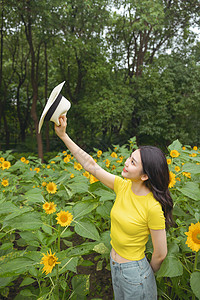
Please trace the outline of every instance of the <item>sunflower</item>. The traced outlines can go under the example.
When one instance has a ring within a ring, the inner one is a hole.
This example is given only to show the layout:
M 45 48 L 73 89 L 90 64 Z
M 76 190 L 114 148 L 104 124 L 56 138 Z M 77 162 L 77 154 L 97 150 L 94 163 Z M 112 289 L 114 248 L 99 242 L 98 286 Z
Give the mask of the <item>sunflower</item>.
M 53 203 L 55 202 L 46 202 L 43 204 L 43 208 L 47 214 L 51 214 L 55 212 L 56 211 L 56 207 L 57 205 Z
M 177 176 L 171 171 L 169 173 L 169 188 L 171 188 L 175 185 L 176 181 L 175 177 Z
M 171 150 L 170 155 L 171 157 L 175 158 L 179 156 L 181 154 L 176 150 Z
M 60 264 L 60 262 L 56 261 L 59 259 L 55 256 L 55 252 L 53 255 L 51 252 L 51 248 L 48 254 L 48 252 L 47 250 L 47 254 L 44 254 L 43 252 L 43 257 L 40 262 L 40 264 L 44 264 L 44 266 L 42 270 L 42 273 L 46 272 L 46 275 L 52 272 L 53 267 L 57 264 Z
M 82 165 L 80 163 L 74 162 L 74 169 L 78 170 L 79 171 L 83 169 Z
M 72 172 L 70 176 L 71 179 L 75 177 L 75 176 Z
M 100 150 L 97 151 L 97 155 L 98 159 L 102 154 L 102 151 Z
M 5 161 L 6 160 L 2 157 L 0 157 L 0 161 L 1 163 Z
M 25 164 L 29 164 L 29 160 L 27 160 L 26 159 Z
M 21 157 L 20 161 L 21 159 L 21 162 L 25 162 L 26 160 L 26 158 L 25 157 Z
M 74 216 L 70 213 L 68 212 L 70 211 L 62 211 L 59 213 L 57 213 L 57 219 L 56 217 L 57 223 L 58 224 L 59 224 L 64 227 L 65 226 L 69 226 L 71 224 L 73 217 Z
M 111 155 L 111 157 L 115 158 L 119 157 L 118 156 L 116 152 L 112 152 Z
M 1 183 L 4 187 L 8 186 L 9 184 L 8 180 L 4 179 L 3 179 Z
M 84 175 L 87 179 L 88 178 L 90 177 L 90 173 L 87 171 L 86 170 L 83 174 L 83 177 Z
M 45 182 L 46 181 L 42 182 L 42 186 L 44 187 L 48 184 Z
M 45 202 L 43 205 L 43 208 L 45 211 L 49 209 L 50 205 L 50 203 L 49 202 Z
M 71 162 L 70 161 L 70 160 L 67 156 L 63 159 L 65 163 Z
M 187 178 L 191 178 L 191 173 L 189 172 L 182 172 L 183 176 L 186 176 Z
M 46 189 L 48 192 L 49 193 L 53 194 L 57 192 L 57 185 L 53 182 L 49 182 L 46 187 Z
M 194 145 L 193 150 L 197 151 L 199 149 L 197 148 L 199 147 L 195 146 Z
M 118 163 L 122 163 L 123 159 L 123 156 L 121 156 L 120 155 L 119 160 L 117 160 Z
M 175 168 L 174 168 L 176 172 L 179 172 L 180 171 L 180 167 L 179 166 L 175 166 Z
M 90 184 L 92 184 L 98 181 L 100 181 L 91 174 L 90 177 Z
M 170 165 L 171 163 L 171 159 L 167 159 L 167 164 Z
M 110 162 L 107 158 L 106 160 L 106 167 L 109 168 L 110 164 Z
M 36 168 L 38 167 L 34 168 L 34 172 L 35 171 L 38 173 L 40 170 L 40 168 Z
M 187 239 L 186 243 L 190 249 L 191 248 L 194 251 L 198 252 L 200 249 L 200 222 L 195 223 L 197 224 L 190 223 L 192 224 L 189 227 L 189 231 L 184 233 L 187 235 Z
M 2 164 L 2 169 L 4 170 L 5 169 L 9 169 L 11 166 L 10 162 L 8 161 L 3 161 Z

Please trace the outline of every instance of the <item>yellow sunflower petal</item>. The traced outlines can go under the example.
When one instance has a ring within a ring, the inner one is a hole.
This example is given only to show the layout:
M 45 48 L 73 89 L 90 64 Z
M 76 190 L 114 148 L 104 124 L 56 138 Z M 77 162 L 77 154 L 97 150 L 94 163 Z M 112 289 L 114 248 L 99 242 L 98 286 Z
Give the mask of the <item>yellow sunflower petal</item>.
M 59 224 L 64 227 L 65 226 L 69 226 L 71 223 L 73 219 L 73 215 L 70 213 L 68 212 L 70 211 L 62 211 L 59 213 L 57 213 L 57 219 L 56 217 L 57 223 L 58 224 Z
M 200 249 L 200 223 L 198 222 L 195 224 L 191 223 L 191 225 L 189 227 L 189 231 L 184 233 L 187 235 L 187 239 L 186 243 L 190 249 L 191 248 L 194 251 L 198 252 Z

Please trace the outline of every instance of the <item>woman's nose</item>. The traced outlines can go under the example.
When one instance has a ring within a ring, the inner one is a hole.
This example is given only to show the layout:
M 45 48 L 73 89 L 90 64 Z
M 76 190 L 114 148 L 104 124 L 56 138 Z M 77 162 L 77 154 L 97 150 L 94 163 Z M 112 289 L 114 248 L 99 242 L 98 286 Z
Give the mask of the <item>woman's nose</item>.
M 127 166 L 129 162 L 129 158 L 127 158 L 125 162 L 126 167 Z

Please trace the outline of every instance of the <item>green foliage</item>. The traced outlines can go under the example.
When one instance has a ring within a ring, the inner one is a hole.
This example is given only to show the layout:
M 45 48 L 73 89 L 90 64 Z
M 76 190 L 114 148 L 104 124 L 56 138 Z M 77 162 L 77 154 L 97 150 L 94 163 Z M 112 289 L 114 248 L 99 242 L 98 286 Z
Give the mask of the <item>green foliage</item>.
M 26 156 L 21 160 L 22 155 L 14 157 L 10 151 L 0 153 L 1 157 L 0 179 L 1 183 L 0 196 L 0 222 L 1 226 L 0 237 L 1 241 L 0 252 L 1 257 L 0 264 L 0 291 L 2 296 L 8 296 L 10 287 L 18 279 L 19 283 L 19 293 L 14 299 L 31 299 L 35 297 L 39 299 L 86 299 L 90 292 L 90 275 L 76 274 L 78 265 L 89 267 L 91 263 L 88 259 L 84 260 L 84 256 L 96 252 L 97 270 L 102 270 L 104 261 L 109 261 L 110 245 L 110 211 L 115 197 L 114 193 L 81 168 L 67 152 L 59 153 L 46 164 L 42 164 L 35 156 Z M 168 242 L 168 254 L 156 276 L 159 295 L 159 299 L 174 299 L 185 300 L 195 296 L 200 299 L 199 283 L 200 265 L 200 257 L 192 252 L 185 243 L 189 224 L 200 221 L 199 203 L 200 199 L 199 174 L 199 149 L 188 146 L 183 147 L 179 140 L 175 140 L 168 148 L 168 160 L 170 172 L 175 173 L 175 181 L 170 190 L 175 203 L 173 213 L 176 226 L 170 229 L 167 234 Z M 135 137 L 130 139 L 129 143 L 121 146 L 113 144 L 114 154 L 111 149 L 101 154 L 96 148 L 93 156 L 101 166 L 114 174 L 120 175 L 126 157 L 128 157 L 133 148 L 137 148 Z M 57 258 L 59 263 L 53 267 L 50 273 L 46 275 L 41 271 L 44 265 L 40 263 L 43 255 L 47 253 L 50 249 Z M 73 216 L 72 223 L 62 228 L 56 221 L 56 214 L 61 211 L 69 211 Z M 47 202 L 53 202 L 56 206 L 54 212 L 47 214 L 43 206 Z M 52 195 L 47 190 L 47 185 L 51 181 L 57 186 Z M 149 241 L 147 248 L 147 256 L 151 256 L 152 248 Z M 5 160 L 12 162 L 8 169 L 3 168 Z M 177 157 L 173 157 L 172 153 L 176 149 Z
M 187 144 L 199 144 L 199 44 L 195 40 L 196 35 L 192 32 L 190 24 L 199 24 L 199 4 L 197 0 L 192 1 L 143 1 L 105 0 L 43 1 L 11 1 L 3 1 L 0 10 L 1 41 L 0 96 L 0 128 L 1 150 L 13 149 L 19 152 L 36 152 L 39 141 L 36 137 L 35 124 L 39 118 L 52 88 L 62 81 L 67 81 L 62 92 L 73 103 L 69 113 L 69 134 L 73 134 L 82 145 L 87 145 L 91 151 L 94 146 L 106 150 L 113 144 L 121 144 L 134 135 L 140 143 L 157 144 L 164 149 L 175 138 Z M 42 138 L 44 150 L 53 151 L 60 148 L 60 142 L 54 137 L 52 123 L 46 133 L 44 124 Z M 35 123 L 33 121 L 33 109 L 37 116 Z M 165 55 L 168 49 L 172 50 L 171 54 Z M 50 158 L 44 157 L 45 163 Z M 31 29 L 31 36 L 27 29 Z

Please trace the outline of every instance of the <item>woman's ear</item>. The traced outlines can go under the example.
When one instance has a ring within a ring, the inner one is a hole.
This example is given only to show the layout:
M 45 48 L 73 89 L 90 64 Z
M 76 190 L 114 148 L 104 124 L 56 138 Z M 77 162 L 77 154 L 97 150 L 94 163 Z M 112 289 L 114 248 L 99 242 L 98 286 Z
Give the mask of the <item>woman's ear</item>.
M 144 181 L 148 180 L 148 175 L 146 174 L 142 174 L 141 176 L 141 180 Z

